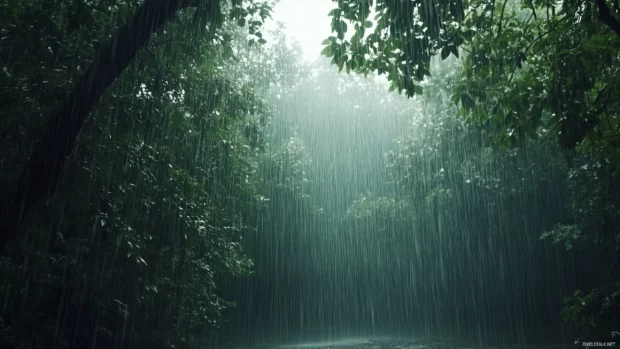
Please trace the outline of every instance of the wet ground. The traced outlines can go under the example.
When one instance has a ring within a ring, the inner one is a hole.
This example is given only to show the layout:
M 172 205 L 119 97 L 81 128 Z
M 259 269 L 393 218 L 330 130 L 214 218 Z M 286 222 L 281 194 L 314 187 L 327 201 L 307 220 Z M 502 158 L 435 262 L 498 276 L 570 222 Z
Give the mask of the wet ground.
M 502 344 L 487 344 L 472 342 L 452 340 L 441 338 L 409 339 L 395 338 L 386 337 L 388 338 L 349 338 L 325 341 L 311 341 L 295 343 L 270 343 L 256 344 L 251 346 L 254 349 L 564 349 L 579 348 L 576 346 L 561 344 L 548 344 L 528 345 L 510 344 L 506 343 Z M 250 349 L 250 346 L 244 345 L 238 346 L 234 349 Z

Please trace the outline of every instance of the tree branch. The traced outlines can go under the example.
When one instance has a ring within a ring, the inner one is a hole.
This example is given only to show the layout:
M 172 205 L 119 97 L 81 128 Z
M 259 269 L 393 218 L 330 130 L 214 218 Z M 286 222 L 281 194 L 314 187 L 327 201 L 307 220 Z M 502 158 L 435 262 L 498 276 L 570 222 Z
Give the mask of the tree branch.
M 490 27 L 490 34 L 493 35 L 493 21 L 495 5 L 495 0 L 492 0 L 491 7 Z
M 596 0 L 597 5 L 599 9 L 599 19 L 610 28 L 620 37 L 620 21 L 616 19 L 608 5 L 607 6 L 606 0 Z
M 523 52 L 525 54 L 527 54 L 529 50 L 534 44 L 540 40 L 545 36 L 551 33 L 556 30 L 557 26 L 564 20 L 568 17 L 564 16 L 555 24 L 553 28 L 548 31 L 544 32 L 536 37 L 535 39 L 526 46 Z M 517 66 L 517 64 L 515 63 L 508 81 L 508 84 L 510 84 L 514 76 Z
M 533 4 L 532 0 L 529 0 L 529 5 L 531 9 L 535 20 L 537 20 L 537 16 L 534 5 Z
M 502 8 L 498 25 L 498 32 L 496 37 L 498 37 L 498 39 L 500 35 L 502 30 L 502 23 L 506 6 L 508 0 L 505 0 L 503 4 Z

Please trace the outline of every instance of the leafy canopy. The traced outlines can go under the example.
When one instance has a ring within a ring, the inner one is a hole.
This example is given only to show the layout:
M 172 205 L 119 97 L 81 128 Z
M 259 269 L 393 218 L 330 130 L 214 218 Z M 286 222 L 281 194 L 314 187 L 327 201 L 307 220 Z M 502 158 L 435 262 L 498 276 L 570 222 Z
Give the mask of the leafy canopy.
M 338 0 L 336 8 L 331 11 L 333 36 L 326 38 L 322 53 L 341 69 L 366 74 L 373 72 L 387 76 L 391 90 L 405 91 L 409 97 L 422 93 L 421 81 L 431 74 L 430 61 L 435 55 L 445 59 L 451 55 L 458 57 L 464 54 L 462 76 L 452 88 L 453 102 L 460 105 L 462 114 L 475 124 L 503 131 L 497 138 L 503 146 L 526 137 L 537 138 L 547 132 L 556 132 L 563 149 L 572 149 L 586 137 L 595 142 L 616 149 L 618 124 L 615 112 L 620 91 L 617 85 L 619 74 L 618 54 L 620 43 L 618 15 L 620 10 L 616 4 L 610 7 L 604 2 L 517 0 L 438 0 Z M 353 26 L 353 35 L 348 35 L 349 26 Z
M 471 37 L 471 30 L 464 30 L 460 24 L 465 16 L 465 3 L 459 0 L 455 1 L 449 0 L 440 2 L 420 0 L 405 1 L 395 0 L 339 0 L 337 8 L 330 11 L 332 31 L 335 35 L 327 38 L 323 43 L 325 47 L 321 54 L 331 58 L 341 71 L 345 67 L 347 72 L 353 71 L 365 74 L 372 72 L 386 74 L 391 83 L 390 90 L 406 91 L 408 97 L 423 92 L 419 82 L 430 74 L 430 59 L 440 51 L 443 58 L 453 54 L 458 57 L 458 48 L 466 37 Z M 347 36 L 349 26 L 353 26 L 353 36 Z

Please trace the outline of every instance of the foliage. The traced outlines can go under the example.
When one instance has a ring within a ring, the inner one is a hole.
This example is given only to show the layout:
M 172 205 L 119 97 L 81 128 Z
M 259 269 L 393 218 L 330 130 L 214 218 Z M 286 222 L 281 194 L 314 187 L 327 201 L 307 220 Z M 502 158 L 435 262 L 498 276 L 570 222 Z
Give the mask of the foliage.
M 453 91 L 452 101 L 462 106 L 461 112 L 474 123 L 498 129 L 497 138 L 501 145 L 513 144 L 526 137 L 537 138 L 546 133 L 559 135 L 561 145 L 566 149 L 573 149 L 584 137 L 608 144 L 611 154 L 617 154 L 618 144 L 617 104 L 619 91 L 615 82 L 619 79 L 617 55 L 620 39 L 599 17 L 600 5 L 593 2 L 509 0 L 501 1 L 389 1 L 338 1 L 338 7 L 330 12 L 333 31 L 338 35 L 327 38 L 323 53 L 342 69 L 366 74 L 373 72 L 386 75 L 391 84 L 390 90 L 406 91 L 408 96 L 422 93 L 422 80 L 431 74 L 431 58 L 439 54 L 443 60 L 452 54 L 457 57 L 464 51 L 465 55 L 462 77 Z M 354 25 L 354 35 L 346 39 L 347 23 Z M 374 12 L 374 21 L 367 20 Z M 620 9 L 613 7 L 612 15 Z
M 188 28 L 195 28 L 196 11 L 186 10 L 152 38 L 92 112 L 65 167 L 58 189 L 39 206 L 26 228 L 28 234 L 12 245 L 0 266 L 4 281 L 0 291 L 5 302 L 1 317 L 1 345 L 9 347 L 87 347 L 96 346 L 174 348 L 196 347 L 220 322 L 221 310 L 233 304 L 219 295 L 218 286 L 222 277 L 247 275 L 253 262 L 241 252 L 240 235 L 246 230 L 255 208 L 260 207 L 259 157 L 264 148 L 263 134 L 271 112 L 246 82 L 235 76 L 234 50 L 247 42 L 233 41 L 236 27 L 224 24 L 220 29 L 194 36 L 188 34 Z M 82 74 L 100 41 L 104 41 L 112 28 L 125 19 L 139 2 L 111 1 L 32 1 L 26 2 L 3 1 L 2 42 L 2 105 L 2 166 L 3 190 L 27 159 L 29 149 L 50 111 L 55 109 L 69 87 Z M 264 19 L 270 7 L 242 7 L 241 1 L 232 1 L 228 20 L 242 26 L 246 17 L 255 36 L 262 21 L 251 20 L 254 11 Z
M 194 33 L 200 34 L 208 22 L 208 35 L 212 37 L 222 26 L 223 9 L 229 10 L 231 20 L 237 20 L 238 25 L 244 26 L 246 17 L 253 19 L 258 16 L 258 20 L 250 20 L 249 25 L 250 34 L 257 35 L 256 30 L 268 16 L 270 7 L 264 3 L 257 5 L 251 0 L 245 2 L 233 0 L 229 6 L 224 6 L 218 1 L 210 2 L 149 0 L 140 4 L 131 16 L 110 35 L 99 49 L 92 62 L 88 63 L 83 75 L 73 86 L 70 92 L 63 102 L 50 116 L 47 127 L 34 145 L 26 164 L 17 177 L 3 201 L 0 217 L 2 224 L 2 234 L 0 234 L 0 247 L 4 249 L 8 241 L 19 237 L 24 218 L 52 187 L 56 185 L 66 159 L 74 148 L 77 137 L 89 116 L 107 89 L 111 86 L 156 33 L 163 28 L 168 21 L 180 16 L 185 18 L 185 22 L 196 26 Z M 191 19 L 187 15 L 193 11 Z
M 262 162 L 265 181 L 268 183 L 268 187 L 272 187 L 276 190 L 283 189 L 296 195 L 302 198 L 308 197 L 307 188 L 309 181 L 307 174 L 311 161 L 310 157 L 302 141 L 297 137 L 290 137 L 280 148 L 268 154 L 266 159 Z
M 486 190 L 485 205 L 506 208 L 516 206 L 515 198 L 546 190 L 542 184 L 566 193 L 564 206 L 553 224 L 536 225 L 543 233 L 541 238 L 564 244 L 567 249 L 593 247 L 617 260 L 620 255 L 620 192 L 618 187 L 620 143 L 619 81 L 620 7 L 603 0 L 588 2 L 576 1 L 496 0 L 450 1 L 337 1 L 338 7 L 331 11 L 333 36 L 324 41 L 324 52 L 339 68 L 366 74 L 373 72 L 386 75 L 391 84 L 390 90 L 405 90 L 410 97 L 425 91 L 431 94 L 425 101 L 434 100 L 432 86 L 444 77 L 430 77 L 439 67 L 431 67 L 433 57 L 438 56 L 450 67 L 449 56 L 461 57 L 458 77 L 450 77 L 452 85 L 440 85 L 451 92 L 450 100 L 467 123 L 444 117 L 455 112 L 452 108 L 435 112 L 432 117 L 418 119 L 411 128 L 429 130 L 428 136 L 419 133 L 397 140 L 397 151 L 392 152 L 390 164 L 396 185 L 421 196 L 427 206 L 444 212 L 469 196 L 468 190 Z M 568 167 L 564 169 L 549 149 L 554 138 L 563 151 Z M 548 161 L 533 163 L 528 160 L 531 150 L 543 155 Z M 437 134 L 453 134 L 452 142 L 445 143 Z M 354 34 L 347 37 L 347 23 L 354 26 Z M 544 173 L 554 173 L 554 178 L 545 179 Z M 459 183 L 466 183 L 471 189 L 464 189 Z M 425 10 L 434 4 L 436 11 Z M 458 149 L 464 145 L 472 145 L 467 149 Z M 367 20 L 374 13 L 374 21 Z
M 541 234 L 541 240 L 550 239 L 554 243 L 558 243 L 562 242 L 565 244 L 565 248 L 568 250 L 572 249 L 573 247 L 582 243 L 583 238 L 582 237 L 581 232 L 578 226 L 573 224 L 569 225 L 563 224 L 556 224 L 552 230 L 546 231 Z
M 570 217 L 567 166 L 555 141 L 548 138 L 524 141 L 514 148 L 497 148 L 493 140 L 497 130 L 474 126 L 462 119 L 457 106 L 450 102 L 450 88 L 458 78 L 458 62 L 438 59 L 434 67 L 435 75 L 423 82 L 425 93 L 410 100 L 403 112 L 410 115 L 410 125 L 395 141 L 386 157 L 392 188 L 374 199 L 367 196 L 360 197 L 349 206 L 348 217 L 352 238 L 367 254 L 374 253 L 367 267 L 402 269 L 406 280 L 399 280 L 408 291 L 404 302 L 412 302 L 416 314 L 424 314 L 424 322 L 435 321 L 470 329 L 526 323 L 535 327 L 544 325 L 542 310 L 557 291 L 571 290 L 557 275 L 557 262 L 564 251 L 536 242 L 541 231 L 550 230 L 559 219 Z M 466 292 L 455 292 L 445 285 L 465 285 Z M 528 301 L 532 309 L 525 309 L 515 304 Z M 480 304 L 503 311 L 486 311 L 480 308 Z M 428 299 L 440 299 L 432 305 L 424 306 Z M 515 300 L 514 308 L 506 304 L 505 299 Z M 511 313 L 510 321 L 497 313 Z M 391 251 L 388 255 L 374 256 L 385 250 Z M 493 325 L 484 324 L 487 318 Z
M 598 341 L 607 340 L 617 340 L 620 335 L 620 318 L 617 316 L 620 311 L 620 280 L 593 290 L 587 294 L 579 290 L 575 291 L 573 295 L 565 298 L 565 306 L 561 313 L 562 318 L 566 321 L 574 324 L 588 336 Z
M 522 280 L 513 276 L 530 273 L 528 255 L 548 252 L 547 245 L 530 243 L 537 235 L 575 250 L 593 246 L 620 258 L 620 104 L 619 36 L 610 30 L 620 8 L 612 5 L 610 18 L 602 16 L 605 2 L 518 0 L 427 1 L 423 0 L 340 0 L 330 13 L 334 35 L 325 40 L 323 54 L 343 71 L 386 76 L 391 90 L 406 91 L 410 104 L 391 97 L 376 101 L 381 85 L 366 82 L 359 76 L 333 84 L 319 64 L 313 70 L 301 63 L 298 47 L 288 42 L 282 25 L 274 32 L 274 44 L 267 43 L 260 28 L 271 12 L 272 1 L 211 1 L 217 6 L 186 8 L 152 38 L 91 111 L 56 189 L 39 204 L 23 235 L 0 260 L 2 310 L 0 321 L 0 345 L 13 348 L 70 347 L 192 348 L 221 323 L 221 312 L 233 304 L 220 288 L 222 280 L 249 274 L 254 264 L 240 249 L 245 232 L 260 231 L 254 253 L 305 256 L 286 265 L 287 277 L 309 269 L 302 260 L 324 265 L 308 247 L 318 231 L 330 232 L 351 243 L 356 253 L 338 255 L 331 270 L 346 269 L 351 258 L 369 269 L 402 268 L 427 287 L 428 297 L 435 297 L 448 280 L 491 290 L 495 298 L 471 292 L 452 293 L 435 313 L 442 314 L 462 306 L 487 305 L 507 299 L 536 307 L 519 288 L 551 298 L 541 273 Z M 0 134 L 0 175 L 3 193 L 12 190 L 10 182 L 28 161 L 31 148 L 40 143 L 39 132 L 89 65 L 115 28 L 126 22 L 144 1 L 0 0 L 3 17 L 0 21 L 0 109 L 4 117 Z M 382 145 L 378 136 L 353 145 L 351 134 L 330 134 L 330 127 L 354 120 L 359 126 L 393 132 L 395 124 L 380 124 L 377 115 L 393 118 L 413 115 L 409 131 L 397 139 L 386 160 L 392 181 L 377 193 L 343 197 L 328 203 L 327 215 L 316 203 L 333 186 L 349 194 L 367 182 L 349 175 L 354 161 L 382 164 L 383 158 L 362 156 Z M 613 337 L 617 323 L 619 281 L 567 298 L 562 317 L 592 336 Z M 276 103 L 285 97 L 299 100 L 295 113 L 323 123 L 311 131 L 300 121 L 299 133 L 266 128 L 276 112 L 265 100 Z M 309 143 L 322 160 L 351 165 L 348 170 L 326 174 L 312 165 Z M 481 279 L 476 267 L 487 260 L 497 261 L 496 274 Z M 303 138 L 306 131 L 334 138 L 325 144 Z M 320 90 L 312 102 L 331 113 L 314 113 L 307 93 Z M 523 252 L 517 256 L 497 246 L 498 238 Z M 361 259 L 359 253 L 376 254 L 396 245 L 387 256 Z M 326 239 L 322 248 L 336 250 L 332 240 Z M 519 314 L 527 321 L 529 308 Z M 385 282 L 389 272 L 377 278 Z
M 567 247 L 573 247 L 575 240 L 593 245 L 606 246 L 618 251 L 620 246 L 620 192 L 618 186 L 619 175 L 618 168 L 607 161 L 605 154 L 600 154 L 600 160 L 585 153 L 575 160 L 575 165 L 568 171 L 568 181 L 570 197 L 569 201 L 572 214 L 567 227 L 546 233 L 546 236 L 552 237 L 555 242 L 565 241 Z
M 347 72 L 353 71 L 366 74 L 376 71 L 379 75 L 386 74 L 391 83 L 390 90 L 406 91 L 407 97 L 422 93 L 421 81 L 430 74 L 430 59 L 440 51 L 443 58 L 451 54 L 459 55 L 458 48 L 463 40 L 463 34 L 459 24 L 465 16 L 466 3 L 459 0 L 453 1 L 422 1 L 418 0 L 408 1 L 380 0 L 376 1 L 356 0 L 339 0 L 337 8 L 330 11 L 332 32 L 336 34 L 327 38 L 323 43 L 325 47 L 321 53 L 330 58 L 341 70 L 346 67 Z M 354 28 L 352 37 L 346 36 L 350 24 Z M 370 19 L 371 12 L 375 16 Z
M 557 137 L 559 144 L 564 151 L 569 166 L 567 184 L 569 214 L 551 229 L 544 232 L 540 238 L 564 244 L 567 249 L 598 249 L 602 255 L 611 255 L 611 260 L 618 259 L 620 248 L 618 172 L 620 165 L 617 158 L 620 145 L 617 105 L 620 95 L 616 85 L 619 71 L 618 51 L 620 39 L 601 18 L 602 8 L 600 2 L 566 1 L 562 2 L 506 1 L 498 14 L 497 6 L 481 2 L 463 24 L 467 26 L 479 21 L 477 34 L 465 44 L 463 50 L 468 51 L 460 80 L 453 92 L 452 100 L 461 106 L 461 112 L 470 122 L 497 132 L 496 142 L 501 146 L 514 145 L 529 139 Z M 563 315 L 564 320 L 571 322 L 585 332 L 592 332 L 589 323 L 580 320 L 580 310 L 572 315 Z M 615 326 L 611 320 L 600 317 L 605 326 Z M 616 277 L 618 272 L 612 267 L 609 276 Z M 599 297 L 593 292 L 587 302 Z M 616 16 L 619 10 L 616 5 L 613 10 Z
M 308 79 L 309 70 L 301 58 L 302 51 L 298 44 L 287 37 L 287 29 L 283 23 L 276 23 L 276 27 L 268 32 L 270 41 L 262 45 L 250 45 L 238 47 L 234 55 L 237 64 L 229 69 L 234 70 L 235 77 L 250 84 L 258 94 L 271 101 L 276 102 L 283 99 L 300 84 Z M 238 30 L 235 38 L 239 41 L 244 40 L 246 33 Z M 272 112 L 277 112 L 278 108 L 274 108 Z
M 616 110 L 618 69 L 617 51 L 620 46 L 620 37 L 611 31 L 599 20 L 596 6 L 592 1 L 587 3 L 567 1 L 561 3 L 549 2 L 505 2 L 498 16 L 498 9 L 482 1 L 463 24 L 470 27 L 479 23 L 477 34 L 465 44 L 467 52 L 462 78 L 454 92 L 453 101 L 461 105 L 463 113 L 473 122 L 483 125 L 488 124 L 502 130 L 499 140 L 503 144 L 513 143 L 525 137 L 536 138 L 546 133 L 559 135 L 559 144 L 565 149 L 572 149 L 585 138 L 591 141 L 609 143 L 611 153 L 616 152 L 618 139 L 613 139 L 618 127 L 614 110 Z
M 364 220 L 379 217 L 392 221 L 396 221 L 401 219 L 409 214 L 409 210 L 406 203 L 400 200 L 393 198 L 386 197 L 372 198 L 366 195 L 360 195 L 357 199 L 353 201 L 347 210 L 347 216 L 353 219 L 360 220 Z
M 496 148 L 493 139 L 498 131 L 493 129 L 478 127 L 462 120 L 456 107 L 449 102 L 450 97 L 447 92 L 458 78 L 448 69 L 442 73 L 438 67 L 438 75 L 425 81 L 427 93 L 417 101 L 416 117 L 412 118 L 409 131 L 395 141 L 396 148 L 389 153 L 391 173 L 397 186 L 405 188 L 411 193 L 427 192 L 426 202 L 431 202 L 435 199 L 450 198 L 451 193 L 465 194 L 462 186 L 485 191 L 500 199 L 515 198 L 527 192 L 533 192 L 546 185 L 554 185 L 565 177 L 566 166 L 555 150 L 555 146 L 546 138 L 535 142 L 522 142 L 519 148 Z M 532 158 L 528 155 L 531 151 L 537 153 L 537 158 Z
M 0 75 L 0 92 L 3 108 L 3 135 L 0 140 L 5 169 L 12 172 L 10 177 L 5 172 L 2 179 L 7 180 L 16 174 L 26 156 L 22 153 L 29 149 L 31 140 L 37 136 L 40 126 L 47 122 L 44 118 L 56 108 L 72 85 L 82 74 L 94 55 L 96 49 L 111 27 L 131 14 L 138 1 L 122 1 L 108 0 L 83 2 L 79 1 L 16 1 L 2 0 L 0 4 L 3 15 L 0 25 L 0 35 L 3 37 L 0 56 L 3 71 Z M 14 133 L 7 130 L 20 130 Z

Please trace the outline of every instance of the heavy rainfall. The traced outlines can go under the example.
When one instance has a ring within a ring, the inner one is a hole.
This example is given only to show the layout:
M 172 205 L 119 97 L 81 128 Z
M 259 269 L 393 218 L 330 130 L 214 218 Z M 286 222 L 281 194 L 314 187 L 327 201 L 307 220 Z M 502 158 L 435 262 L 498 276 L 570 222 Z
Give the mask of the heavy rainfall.
M 594 348 L 620 346 L 620 4 L 615 0 L 0 0 L 0 252 L 0 348 L 297 349 Z

